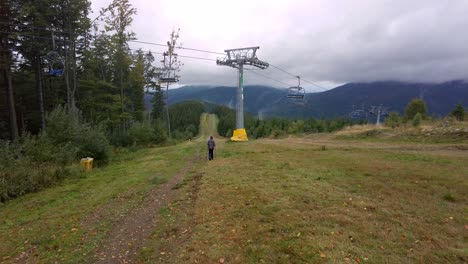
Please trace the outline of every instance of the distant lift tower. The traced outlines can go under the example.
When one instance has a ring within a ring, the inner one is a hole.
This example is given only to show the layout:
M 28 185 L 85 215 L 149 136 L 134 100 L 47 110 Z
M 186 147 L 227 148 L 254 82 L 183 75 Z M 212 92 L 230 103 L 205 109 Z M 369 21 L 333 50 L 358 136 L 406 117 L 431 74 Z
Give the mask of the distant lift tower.
M 372 114 L 376 115 L 377 118 L 376 125 L 377 126 L 381 125 L 380 124 L 381 116 L 383 116 L 385 117 L 389 115 L 388 112 L 388 107 L 384 107 L 383 105 L 378 105 L 380 106 L 371 106 L 369 113 Z
M 247 141 L 248 139 L 246 131 L 244 127 L 243 95 L 243 73 L 244 65 L 251 66 L 254 68 L 265 69 L 269 67 L 268 63 L 260 60 L 257 58 L 256 53 L 259 47 L 250 47 L 246 48 L 242 48 L 225 50 L 227 55 L 223 60 L 217 59 L 217 65 L 233 67 L 238 69 L 238 84 L 236 100 L 236 128 L 233 133 L 231 140 L 236 141 Z

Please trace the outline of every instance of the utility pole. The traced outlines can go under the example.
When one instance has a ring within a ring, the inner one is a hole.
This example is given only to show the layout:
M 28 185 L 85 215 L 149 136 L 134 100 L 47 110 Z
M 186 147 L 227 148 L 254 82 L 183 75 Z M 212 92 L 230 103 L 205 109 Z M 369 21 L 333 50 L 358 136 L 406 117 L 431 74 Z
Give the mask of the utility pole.
M 244 65 L 255 67 L 253 68 L 265 69 L 269 67 L 268 63 L 260 60 L 257 58 L 256 53 L 259 47 L 246 47 L 248 48 L 229 49 L 225 51 L 227 55 L 224 59 L 217 59 L 216 64 L 222 66 L 227 66 L 238 69 L 238 85 L 236 95 L 236 128 L 233 133 L 231 140 L 236 141 L 247 141 L 248 139 L 246 131 L 244 127 L 243 95 L 243 75 Z
M 166 92 L 165 96 L 166 102 L 166 115 L 168 131 L 168 135 L 170 139 L 172 138 L 171 133 L 170 119 L 169 110 L 169 94 L 168 90 L 170 84 L 178 82 L 178 77 L 181 77 L 176 75 L 176 72 L 180 71 L 180 67 L 181 63 L 178 60 L 178 55 L 174 51 L 177 41 L 179 37 L 179 29 L 177 33 L 173 30 L 170 36 L 170 39 L 167 43 L 168 47 L 167 51 L 163 53 L 163 60 L 161 61 L 164 65 L 162 69 L 162 75 L 159 79 L 160 83 L 166 83 Z

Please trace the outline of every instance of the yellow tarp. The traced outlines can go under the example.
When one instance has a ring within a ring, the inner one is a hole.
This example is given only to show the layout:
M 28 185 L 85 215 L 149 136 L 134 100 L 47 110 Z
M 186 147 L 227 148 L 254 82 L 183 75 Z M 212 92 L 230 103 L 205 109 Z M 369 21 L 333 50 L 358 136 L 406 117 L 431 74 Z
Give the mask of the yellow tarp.
M 242 129 L 238 129 L 234 130 L 233 135 L 231 138 L 232 141 L 248 141 L 248 139 L 246 131 L 244 128 L 240 128 Z

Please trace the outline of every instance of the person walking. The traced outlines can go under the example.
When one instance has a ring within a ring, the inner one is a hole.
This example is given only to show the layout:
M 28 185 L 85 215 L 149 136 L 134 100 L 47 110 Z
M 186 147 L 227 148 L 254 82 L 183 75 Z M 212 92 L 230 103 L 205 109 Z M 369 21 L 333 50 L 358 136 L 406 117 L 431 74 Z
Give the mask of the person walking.
M 216 146 L 215 142 L 212 135 L 211 137 L 210 135 L 210 138 L 207 143 L 208 149 L 208 156 L 209 160 L 213 160 L 214 158 L 214 150 Z

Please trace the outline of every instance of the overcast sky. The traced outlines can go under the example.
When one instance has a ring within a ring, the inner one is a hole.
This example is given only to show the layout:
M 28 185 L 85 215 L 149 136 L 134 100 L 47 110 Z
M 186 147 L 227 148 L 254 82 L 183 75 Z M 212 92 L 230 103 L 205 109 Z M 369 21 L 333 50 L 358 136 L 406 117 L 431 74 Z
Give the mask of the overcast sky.
M 180 28 L 180 41 L 183 47 L 222 52 L 226 49 L 255 46 L 260 46 L 258 58 L 327 88 L 349 82 L 385 80 L 395 80 L 421 82 L 439 82 L 456 79 L 468 79 L 468 0 L 274 0 L 131 0 L 132 5 L 138 10 L 132 28 L 139 40 L 160 43 L 167 42 L 171 30 Z M 236 69 L 218 66 L 216 62 L 182 58 L 181 84 L 236 85 Z M 290 85 L 296 85 L 296 79 L 271 67 L 260 73 Z M 246 71 L 245 84 L 260 84 L 282 87 L 287 86 Z M 99 9 L 109 4 L 112 0 L 92 0 L 93 18 L 97 16 Z M 183 50 L 179 50 L 179 55 L 184 55 L 216 59 L 216 55 Z M 164 51 L 164 47 L 132 43 L 130 47 L 159 52 Z M 310 91 L 321 90 L 307 83 L 303 83 Z

